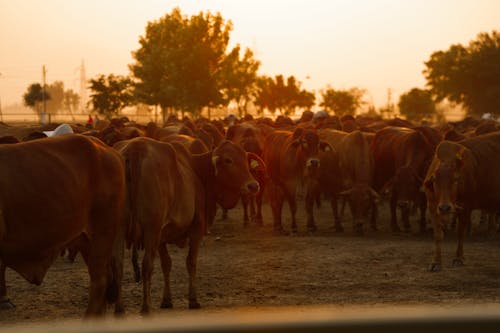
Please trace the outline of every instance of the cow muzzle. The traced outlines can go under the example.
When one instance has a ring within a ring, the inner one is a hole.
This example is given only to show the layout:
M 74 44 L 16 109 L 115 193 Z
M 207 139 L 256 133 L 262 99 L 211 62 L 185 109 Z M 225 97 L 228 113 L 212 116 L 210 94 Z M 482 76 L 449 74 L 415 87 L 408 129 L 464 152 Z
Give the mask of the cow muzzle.
M 311 158 L 307 161 L 306 166 L 309 168 L 314 169 L 319 168 L 320 164 L 320 160 L 316 158 Z
M 451 204 L 447 203 L 443 203 L 438 205 L 438 213 L 442 215 L 450 214 L 453 213 L 453 207 Z
M 245 184 L 242 190 L 243 194 L 256 194 L 259 192 L 260 188 L 260 186 L 258 182 L 256 181 L 250 181 Z

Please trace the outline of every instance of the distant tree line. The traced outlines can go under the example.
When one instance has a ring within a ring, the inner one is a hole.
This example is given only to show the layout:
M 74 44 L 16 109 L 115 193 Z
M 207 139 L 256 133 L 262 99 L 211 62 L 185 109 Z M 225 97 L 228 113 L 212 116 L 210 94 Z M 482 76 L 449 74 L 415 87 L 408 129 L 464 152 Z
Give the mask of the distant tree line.
M 109 118 L 115 116 L 127 105 L 140 104 L 160 107 L 164 119 L 172 112 L 188 113 L 196 117 L 203 111 L 233 106 L 241 117 L 247 113 L 251 104 L 259 115 L 266 110 L 272 114 L 292 115 L 297 110 L 311 109 L 316 103 L 325 110 L 340 116 L 354 114 L 368 104 L 362 99 L 366 91 L 357 87 L 344 90 L 335 89 L 329 86 L 319 92 L 321 100 L 317 103 L 315 92 L 302 89 L 302 83 L 293 76 L 286 77 L 280 74 L 273 77 L 258 74 L 260 63 L 249 48 L 242 50 L 239 44 L 229 49 L 229 40 L 233 22 L 224 20 L 219 13 L 202 12 L 189 17 L 182 14 L 178 7 L 156 21 L 148 22 L 144 35 L 139 38 L 139 48 L 132 52 L 133 61 L 129 66 L 131 76 L 109 75 L 99 75 L 88 82 L 91 92 L 89 103 L 93 110 Z M 401 95 L 397 104 L 400 115 L 412 121 L 431 120 L 440 115 L 436 108 L 436 103 L 445 100 L 463 105 L 469 115 L 480 115 L 487 112 L 500 116 L 500 34 L 494 30 L 491 34 L 481 33 L 467 46 L 453 45 L 446 51 L 435 51 L 425 65 L 424 75 L 427 81 L 427 89 L 413 88 Z M 25 104 L 40 112 L 40 102 L 45 98 L 49 112 L 56 112 L 61 109 L 75 109 L 78 104 L 78 95 L 71 91 L 65 91 L 61 81 L 46 87 L 45 97 L 39 84 L 32 84 L 25 95 Z M 373 105 L 368 105 L 369 114 L 395 115 L 395 106 L 389 104 L 376 111 Z

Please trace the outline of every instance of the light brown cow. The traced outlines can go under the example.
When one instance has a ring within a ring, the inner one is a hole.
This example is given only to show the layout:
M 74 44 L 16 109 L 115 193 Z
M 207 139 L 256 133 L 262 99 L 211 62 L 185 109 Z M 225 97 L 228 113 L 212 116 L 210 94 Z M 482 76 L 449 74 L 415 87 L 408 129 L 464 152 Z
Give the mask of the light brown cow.
M 433 260 L 429 267 L 430 271 L 441 271 L 441 244 L 443 240 L 444 230 L 455 214 L 458 218 L 458 243 L 453 266 L 460 266 L 464 264 L 463 242 L 465 232 L 470 223 L 470 217 L 472 209 L 481 209 L 489 213 L 497 213 L 500 208 L 500 156 L 500 132 L 495 132 L 456 142 L 444 141 L 438 145 L 424 182 L 429 211 L 434 229 L 435 252 Z
M 167 244 L 176 244 L 181 247 L 189 243 L 189 251 L 186 261 L 189 277 L 189 308 L 199 308 L 195 283 L 197 257 L 201 240 L 207 229 L 213 222 L 216 210 L 216 204 L 228 209 L 235 206 L 242 192 L 257 192 L 260 186 L 251 176 L 248 167 L 247 153 L 240 147 L 228 141 L 224 141 L 212 152 L 192 155 L 182 144 L 176 142 L 170 143 L 160 142 L 146 137 L 119 142 L 115 148 L 121 153 L 125 161 L 128 189 L 128 204 L 131 220 L 128 236 L 129 241 L 136 246 L 145 248 L 142 264 L 143 282 L 143 298 L 142 313 L 149 313 L 151 306 L 151 279 L 155 254 L 159 252 L 164 279 L 164 287 L 161 308 L 172 308 L 169 276 L 172 263 L 167 248 Z M 255 156 L 257 163 L 263 162 Z
M 114 292 L 117 300 L 115 311 L 119 312 L 124 311 L 120 296 L 122 267 L 123 245 L 123 229 L 121 216 L 125 194 L 125 177 L 123 163 L 118 153 L 94 138 L 71 134 L 63 136 L 10 145 L 0 145 L 0 264 L 1 268 L 0 291 L 0 300 L 5 307 L 9 305 L 5 282 L 5 267 L 13 269 L 31 283 L 40 285 L 48 269 L 69 242 L 82 238 L 82 251 L 90 276 L 89 299 L 86 315 L 102 315 L 106 309 L 106 296 L 110 292 Z

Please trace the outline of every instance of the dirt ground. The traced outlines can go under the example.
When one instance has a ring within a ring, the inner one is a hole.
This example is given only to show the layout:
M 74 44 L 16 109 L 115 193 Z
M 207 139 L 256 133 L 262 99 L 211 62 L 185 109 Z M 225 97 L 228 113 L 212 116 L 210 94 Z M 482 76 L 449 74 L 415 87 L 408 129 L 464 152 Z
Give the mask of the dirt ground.
M 414 233 L 391 233 L 388 228 L 389 221 L 386 205 L 380 210 L 379 231 L 369 231 L 363 236 L 356 236 L 352 230 L 350 216 L 346 211 L 344 224 L 346 231 L 340 234 L 334 232 L 330 208 L 326 204 L 315 214 L 319 230 L 314 236 L 306 234 L 303 201 L 299 205 L 299 234 L 295 236 L 272 236 L 270 206 L 264 206 L 264 227 L 243 227 L 241 205 L 230 211 L 228 220 L 218 219 L 204 241 L 200 252 L 198 268 L 198 293 L 203 312 L 230 309 L 293 306 L 301 307 L 331 305 L 339 307 L 366 306 L 409 306 L 430 305 L 451 308 L 467 305 L 500 304 L 500 233 L 488 238 L 482 226 L 475 222 L 473 232 L 465 241 L 466 266 L 458 268 L 451 268 L 456 243 L 454 234 L 446 235 L 443 250 L 443 272 L 430 273 L 426 270 L 433 252 L 432 234 L 418 236 L 416 217 L 412 220 Z M 42 285 L 38 287 L 29 284 L 12 270 L 7 269 L 7 289 L 15 309 L 0 311 L 0 324 L 42 323 L 81 318 L 87 303 L 88 274 L 82 259 L 79 255 L 73 264 L 60 257 L 50 269 Z M 170 250 L 173 259 L 172 282 L 174 310 L 160 310 L 159 305 L 161 300 L 162 278 L 158 258 L 153 276 L 152 296 L 155 316 L 168 316 L 196 311 L 187 309 L 187 274 L 184 262 L 187 251 L 171 245 Z M 142 285 L 134 283 L 129 251 L 126 256 L 123 294 L 128 318 L 139 317 Z M 285 206 L 284 226 L 289 227 L 288 210 Z

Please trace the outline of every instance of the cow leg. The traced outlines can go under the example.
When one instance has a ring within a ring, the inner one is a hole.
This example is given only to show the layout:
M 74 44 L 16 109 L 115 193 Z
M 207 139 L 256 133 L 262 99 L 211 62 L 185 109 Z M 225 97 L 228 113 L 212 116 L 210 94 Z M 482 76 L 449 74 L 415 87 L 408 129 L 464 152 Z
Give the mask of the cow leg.
M 371 207 L 371 216 L 370 225 L 372 230 L 374 231 L 378 230 L 377 227 L 378 208 L 378 206 L 376 202 L 372 198 Z
M 296 213 L 297 209 L 296 194 L 296 189 L 291 186 L 286 186 L 284 190 L 285 199 L 286 199 L 289 205 L 289 207 L 291 215 L 291 223 L 292 233 L 295 234 L 297 233 Z
M 0 260 L 0 310 L 4 310 L 11 309 L 15 308 L 15 306 L 10 300 L 7 296 L 6 282 L 5 275 L 7 266 Z
M 140 268 L 138 262 L 138 250 L 135 244 L 132 247 L 132 257 L 131 259 L 134 272 L 134 279 L 136 283 L 142 282 L 141 281 L 141 273 Z
M 250 199 L 248 195 L 241 195 L 241 199 L 242 203 L 244 216 L 243 215 L 244 226 L 248 226 L 249 221 L 248 208 L 249 203 Z
M 431 220 L 433 225 L 434 241 L 435 248 L 433 260 L 429 266 L 428 271 L 432 272 L 436 272 L 441 271 L 442 267 L 441 256 L 441 244 L 443 240 L 444 236 L 444 230 L 442 222 L 440 217 L 436 214 L 437 206 L 437 201 L 433 198 L 429 198 L 433 194 L 428 194 L 428 205 Z
M 391 196 L 390 203 L 391 224 L 391 230 L 394 232 L 400 232 L 401 230 L 397 222 L 397 196 L 394 190 Z
M 420 197 L 422 198 L 419 198 L 420 214 L 420 223 L 419 221 L 420 228 L 420 232 L 422 235 L 426 233 L 426 217 L 427 203 L 425 199 L 425 198 Z
M 273 219 L 273 229 L 275 234 L 282 235 L 286 233 L 282 225 L 281 214 L 282 216 L 282 209 L 284 201 L 284 195 L 280 187 L 275 184 L 271 184 L 269 187 L 270 202 L 272 211 Z
M 464 260 L 463 245 L 465 233 L 470 224 L 470 219 L 471 211 L 467 209 L 463 209 L 465 210 L 458 212 L 458 241 L 457 245 L 456 256 L 453 261 L 452 264 L 453 267 L 464 266 Z
M 335 231 L 338 232 L 343 232 L 344 230 L 343 226 L 342 226 L 338 211 L 338 196 L 334 194 L 333 193 L 330 202 L 333 215 L 334 219 L 334 223 Z
M 305 201 L 305 205 L 307 217 L 307 228 L 309 232 L 315 232 L 317 229 L 314 219 L 314 204 L 318 195 L 316 189 L 308 189 L 306 193 Z
M 91 240 L 89 245 L 90 251 L 88 261 L 88 269 L 90 277 L 89 300 L 88 306 L 86 312 L 86 317 L 97 316 L 103 315 L 106 309 L 106 294 L 108 283 L 108 270 L 111 263 L 112 244 L 113 236 L 105 233 L 96 235 L 103 230 L 99 230 L 98 229 Z
M 263 189 L 261 186 L 260 192 L 256 195 L 254 200 L 255 202 L 256 213 L 254 219 L 255 224 L 262 226 L 263 224 L 262 209 L 263 193 Z
M 410 232 L 411 230 L 410 221 L 410 207 L 408 206 L 404 206 L 406 207 L 401 207 L 401 211 L 402 219 L 404 227 L 405 232 Z
M 145 246 L 143 259 L 142 264 L 143 295 L 143 302 L 141 312 L 143 314 L 149 314 L 151 307 L 151 281 L 153 270 L 153 265 L 156 252 L 158 248 L 158 241 L 151 237 L 147 237 L 147 235 L 144 235 L 145 238 L 144 241 Z
M 196 272 L 197 260 L 201 238 L 195 236 L 190 238 L 189 251 L 186 261 L 187 270 L 189 275 L 189 288 L 188 292 L 189 296 L 189 309 L 197 309 L 202 308 L 197 299 L 196 282 L 195 284 L 196 276 Z
M 173 308 L 172 301 L 170 283 L 170 274 L 172 265 L 172 261 L 170 256 L 168 252 L 167 243 L 161 243 L 158 249 L 164 279 L 164 283 L 163 298 L 161 303 L 160 308 Z
M 249 203 L 248 201 L 249 208 L 249 217 L 251 221 L 255 223 L 256 213 L 256 209 L 255 205 L 256 195 L 253 195 L 249 196 Z

